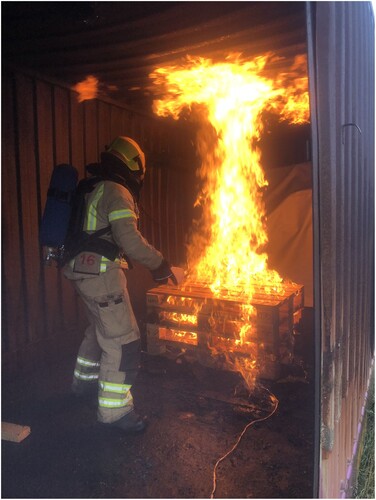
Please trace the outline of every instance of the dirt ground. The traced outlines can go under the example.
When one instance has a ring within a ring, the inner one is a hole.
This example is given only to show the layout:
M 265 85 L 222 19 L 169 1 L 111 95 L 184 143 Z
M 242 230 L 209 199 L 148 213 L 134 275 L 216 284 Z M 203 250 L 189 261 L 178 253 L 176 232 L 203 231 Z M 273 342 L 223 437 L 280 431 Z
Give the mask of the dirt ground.
M 213 488 L 213 470 L 216 462 L 228 452 L 249 423 L 268 416 L 274 408 L 270 393 L 278 399 L 278 408 L 271 417 L 250 425 L 234 451 L 219 464 L 216 473 L 215 498 L 312 498 L 313 476 L 313 428 L 314 414 L 312 377 L 296 367 L 286 372 L 280 381 L 264 381 L 252 396 L 239 392 L 241 380 L 237 374 L 205 368 L 180 358 L 181 362 L 143 355 L 143 366 L 134 388 L 134 398 L 139 412 L 148 416 L 148 427 L 142 435 L 126 436 L 115 430 L 102 429 L 96 422 L 96 410 L 92 405 L 78 401 L 70 395 L 69 390 L 75 355 L 73 350 L 52 366 L 40 369 L 25 379 L 3 385 L 2 420 L 31 426 L 31 434 L 20 444 L 2 441 L 2 498 L 210 498 Z M 313 352 L 306 344 L 302 353 Z M 303 359 L 306 368 L 312 360 Z

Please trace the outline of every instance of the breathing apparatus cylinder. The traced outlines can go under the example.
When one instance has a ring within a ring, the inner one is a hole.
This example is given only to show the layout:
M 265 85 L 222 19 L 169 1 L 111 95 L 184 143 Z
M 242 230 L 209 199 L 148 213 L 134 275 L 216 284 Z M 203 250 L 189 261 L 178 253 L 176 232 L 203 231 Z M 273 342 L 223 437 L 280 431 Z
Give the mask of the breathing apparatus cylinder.
M 68 164 L 60 164 L 55 166 L 52 172 L 45 206 L 39 231 L 39 241 L 45 252 L 45 262 L 49 263 L 53 260 L 59 260 L 64 250 L 64 246 L 69 226 L 72 209 L 72 202 L 76 189 L 78 178 L 78 171 L 72 166 Z

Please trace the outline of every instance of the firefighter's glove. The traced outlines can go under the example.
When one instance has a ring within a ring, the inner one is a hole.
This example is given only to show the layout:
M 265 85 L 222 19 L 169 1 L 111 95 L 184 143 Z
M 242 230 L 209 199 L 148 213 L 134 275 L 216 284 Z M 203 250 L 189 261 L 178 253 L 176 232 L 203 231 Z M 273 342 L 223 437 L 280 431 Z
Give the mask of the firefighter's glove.
M 167 261 L 163 259 L 161 264 L 160 265 L 157 269 L 151 271 L 152 276 L 155 282 L 159 284 L 167 284 L 169 278 L 176 286 L 178 284 L 177 280 L 169 265 Z

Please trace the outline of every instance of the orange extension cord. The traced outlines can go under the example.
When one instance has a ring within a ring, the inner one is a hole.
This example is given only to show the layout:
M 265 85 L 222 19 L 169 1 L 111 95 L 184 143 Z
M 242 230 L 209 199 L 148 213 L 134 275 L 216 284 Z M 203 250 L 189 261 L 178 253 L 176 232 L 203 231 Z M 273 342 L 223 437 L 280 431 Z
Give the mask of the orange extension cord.
M 268 393 L 273 404 L 274 402 L 274 407 L 270 414 L 265 417 L 258 419 L 252 421 L 247 424 L 239 436 L 236 442 L 232 448 L 216 462 L 213 471 L 213 487 L 210 499 L 214 497 L 217 485 L 217 468 L 220 463 L 224 460 L 236 449 L 240 442 L 242 438 L 248 429 L 250 427 L 258 422 L 264 421 L 270 418 L 276 411 L 278 407 L 279 402 L 275 395 L 271 393 L 268 389 L 265 388 Z

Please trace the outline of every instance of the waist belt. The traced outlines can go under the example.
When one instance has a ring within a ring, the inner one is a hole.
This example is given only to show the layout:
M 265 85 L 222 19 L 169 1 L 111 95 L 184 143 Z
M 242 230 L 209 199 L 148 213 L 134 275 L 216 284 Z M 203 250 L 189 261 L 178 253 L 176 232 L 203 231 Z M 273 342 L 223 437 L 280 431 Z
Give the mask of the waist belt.
M 127 264 L 121 267 L 134 268 L 128 257 L 124 253 L 120 254 L 120 248 L 114 243 L 99 237 L 111 231 L 109 226 L 89 235 L 88 233 L 82 232 L 78 241 L 73 251 L 69 252 L 71 258 L 82 252 L 92 252 L 102 256 L 100 267 L 100 272 L 106 272 L 108 261 L 116 262 L 122 264 L 122 263 Z M 73 260 L 70 262 L 74 262 L 74 258 Z
M 108 265 L 111 262 L 115 262 L 113 263 L 119 264 L 120 267 L 124 269 L 130 269 L 133 267 L 129 260 L 130 259 L 125 258 L 122 256 L 120 256 L 111 261 L 107 258 L 105 256 L 101 256 L 100 265 L 99 269 L 100 273 L 103 273 L 107 271 Z M 69 265 L 72 270 L 74 270 L 75 264 L 75 258 L 73 258 L 73 259 L 69 261 Z
M 86 251 L 89 252 L 93 252 L 101 255 L 107 258 L 108 260 L 113 261 L 119 256 L 119 249 L 117 245 L 109 241 L 99 238 L 95 238 L 97 239 L 93 239 L 85 241 L 80 246 L 80 252 Z

